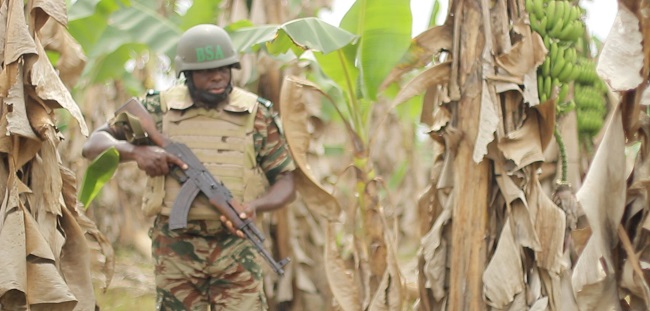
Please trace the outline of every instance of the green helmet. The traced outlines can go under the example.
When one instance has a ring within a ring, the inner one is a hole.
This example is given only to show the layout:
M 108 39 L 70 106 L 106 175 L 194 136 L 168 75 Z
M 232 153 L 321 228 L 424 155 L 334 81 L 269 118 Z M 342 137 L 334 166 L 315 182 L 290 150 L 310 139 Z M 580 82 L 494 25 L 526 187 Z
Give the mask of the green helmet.
M 183 33 L 177 45 L 175 61 L 175 69 L 177 77 L 180 77 L 181 72 L 188 70 L 195 70 L 217 68 L 230 65 L 236 68 L 241 68 L 238 57 L 228 33 L 220 27 L 212 24 L 203 24 L 192 27 Z

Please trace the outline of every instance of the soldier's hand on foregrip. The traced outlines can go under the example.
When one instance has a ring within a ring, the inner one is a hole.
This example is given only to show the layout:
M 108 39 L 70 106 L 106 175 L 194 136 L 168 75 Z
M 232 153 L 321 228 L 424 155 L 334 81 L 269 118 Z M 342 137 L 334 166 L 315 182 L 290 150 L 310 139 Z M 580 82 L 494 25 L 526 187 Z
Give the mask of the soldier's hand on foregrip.
M 139 168 L 145 172 L 148 176 L 153 177 L 167 175 L 173 165 L 177 166 L 183 169 L 187 169 L 187 165 L 179 158 L 165 151 L 164 149 L 157 146 L 135 146 L 134 151 L 134 158 Z
M 236 200 L 230 200 L 229 202 L 234 209 L 238 212 L 239 217 L 243 220 L 254 217 L 254 212 L 249 212 L 250 209 L 245 205 L 240 203 Z M 237 229 L 229 219 L 225 216 L 221 214 L 220 219 L 228 229 L 232 233 L 242 238 L 246 238 L 246 237 L 243 231 Z

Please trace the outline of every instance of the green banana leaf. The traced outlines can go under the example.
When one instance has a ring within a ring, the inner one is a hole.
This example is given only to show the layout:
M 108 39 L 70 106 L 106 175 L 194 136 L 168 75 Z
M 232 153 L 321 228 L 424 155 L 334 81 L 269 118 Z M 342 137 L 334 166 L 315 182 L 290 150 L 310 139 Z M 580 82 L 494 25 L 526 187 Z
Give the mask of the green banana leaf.
M 125 65 L 134 55 L 149 50 L 159 54 L 173 55 L 176 41 L 181 34 L 181 29 L 141 3 L 133 2 L 130 7 L 126 7 L 115 10 L 106 21 L 102 30 L 101 26 L 97 28 L 100 33 L 96 42 L 86 42 L 88 51 L 89 61 L 84 69 L 83 76 L 90 83 L 99 83 L 113 79 L 124 80 Z M 98 14 L 88 18 L 96 19 L 94 23 L 101 24 L 104 15 Z M 140 91 L 136 86 L 128 86 L 131 92 Z M 78 35 L 73 32 L 74 37 Z
M 290 21 L 281 25 L 267 25 L 256 27 L 247 27 L 234 30 L 230 33 L 234 45 L 241 51 L 254 51 L 259 50 L 263 45 L 271 53 L 277 55 L 285 53 L 291 50 L 299 57 L 306 50 L 321 52 L 326 54 L 339 49 L 351 43 L 358 37 L 342 29 L 331 25 L 315 17 L 308 17 Z
M 76 1 L 72 7 L 70 8 L 67 27 L 69 32 L 82 47 L 87 56 L 94 45 L 99 39 L 104 30 L 108 25 L 108 20 L 111 14 L 120 8 L 119 4 L 114 0 L 104 0 L 100 1 Z
M 400 59 L 409 46 L 411 39 L 412 18 L 409 0 L 358 0 L 345 15 L 341 22 L 341 28 L 356 34 L 360 37 L 356 59 L 359 65 L 361 80 L 361 89 L 363 96 L 372 100 L 376 100 L 379 87 L 387 75 Z
M 235 49 L 242 52 L 253 52 L 258 51 L 263 43 L 273 40 L 278 29 L 278 25 L 273 25 L 253 26 L 251 25 L 247 27 L 237 27 L 234 29 L 228 29 Z
M 103 187 L 111 178 L 119 165 L 119 153 L 116 148 L 112 147 L 101 153 L 88 167 L 84 175 L 78 197 L 83 206 L 87 208 Z
M 150 50 L 173 57 L 175 53 L 175 45 L 182 33 L 181 29 L 159 14 L 151 8 L 137 2 L 133 2 L 131 7 L 122 9 L 115 12 L 111 17 L 111 22 L 106 34 L 100 40 L 94 48 L 93 52 L 98 53 L 114 50 L 121 45 L 115 40 L 108 40 L 115 38 L 121 38 L 133 43 L 140 43 L 148 46 Z
M 340 87 L 344 94 L 348 94 L 355 97 L 358 93 L 357 88 L 358 84 L 359 70 L 355 65 L 356 51 L 359 46 L 351 44 L 333 53 L 325 54 L 317 52 L 314 55 L 320 65 L 321 70 L 333 81 Z M 349 97 L 347 100 L 351 100 Z
M 69 7 L 68 14 L 68 21 L 73 21 L 83 19 L 95 15 L 106 15 L 122 7 L 130 5 L 130 0 L 86 0 L 82 1 L 76 1 Z M 90 29 L 91 31 L 92 27 L 86 27 Z
M 184 31 L 198 24 L 211 23 L 215 23 L 215 16 L 217 16 L 216 12 L 219 12 L 222 1 L 220 0 L 194 0 L 188 10 L 183 14 L 178 22 L 179 28 Z
M 136 54 L 141 53 L 147 50 L 172 57 L 175 52 L 175 45 L 183 30 L 199 23 L 211 22 L 208 16 L 216 16 L 219 1 L 194 1 L 183 16 L 176 14 L 166 17 L 159 14 L 153 9 L 157 2 L 153 0 L 140 0 L 134 1 L 124 0 L 76 1 L 70 9 L 71 14 L 68 25 L 69 32 L 82 46 L 89 59 L 82 77 L 83 81 L 90 84 L 106 82 L 112 79 L 123 80 L 125 64 Z

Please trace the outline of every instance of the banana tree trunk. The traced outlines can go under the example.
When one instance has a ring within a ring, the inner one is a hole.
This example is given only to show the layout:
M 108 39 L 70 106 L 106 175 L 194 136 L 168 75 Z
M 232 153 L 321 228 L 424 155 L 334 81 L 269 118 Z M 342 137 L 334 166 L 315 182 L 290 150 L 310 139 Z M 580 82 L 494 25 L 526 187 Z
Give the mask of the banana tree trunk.
M 482 96 L 482 53 L 485 43 L 481 13 L 483 2 L 479 0 L 461 1 L 455 3 L 454 51 L 450 89 L 450 94 L 459 93 L 459 99 L 452 109 L 455 109 L 455 126 L 463 135 L 458 144 L 453 166 L 454 170 L 454 185 L 456 201 L 452 208 L 451 251 L 449 261 L 450 265 L 448 310 L 485 310 L 482 277 L 486 262 L 486 240 L 488 200 L 488 186 L 490 182 L 490 166 L 487 159 L 477 163 L 473 160 L 474 144 L 478 133 Z M 452 76 L 457 73 L 456 79 Z
M 356 237 L 361 239 L 360 248 L 362 248 L 357 250 L 360 254 L 362 264 L 362 272 L 367 272 L 367 278 L 365 278 L 363 287 L 367 293 L 374 294 L 378 289 L 387 266 L 387 247 L 384 234 L 387 229 L 384 224 L 385 224 L 378 200 L 379 196 L 377 186 L 370 176 L 372 176 L 374 170 L 366 157 L 363 161 L 358 161 L 367 164 L 355 168 L 356 172 L 358 189 L 357 193 L 360 199 L 358 204 L 362 217 L 362 228 L 363 234 Z M 363 268 L 366 264 L 367 263 L 366 269 Z M 366 299 L 370 299 L 369 295 Z
M 463 140 L 459 143 L 458 150 L 454 163 L 456 180 L 454 188 L 457 200 L 453 207 L 452 219 L 453 217 L 451 240 L 452 246 L 450 257 L 450 278 L 448 310 L 485 310 L 482 276 L 485 269 L 487 249 L 487 242 L 485 238 L 487 230 L 488 200 L 488 185 L 491 181 L 488 161 L 483 161 L 477 164 L 472 160 L 472 132 L 476 132 L 476 127 L 479 109 L 471 108 L 480 105 L 480 99 L 465 98 L 458 102 L 459 112 L 459 128 L 465 135 Z

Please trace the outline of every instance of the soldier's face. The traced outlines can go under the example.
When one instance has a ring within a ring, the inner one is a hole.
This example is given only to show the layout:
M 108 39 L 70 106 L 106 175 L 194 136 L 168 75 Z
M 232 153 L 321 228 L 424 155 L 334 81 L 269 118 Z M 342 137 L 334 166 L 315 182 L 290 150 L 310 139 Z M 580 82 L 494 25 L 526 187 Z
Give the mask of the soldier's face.
M 231 70 L 230 66 L 225 66 L 223 67 L 200 70 L 195 70 L 192 75 L 193 82 L 197 90 L 206 92 L 217 95 L 224 93 L 230 83 L 231 77 Z

